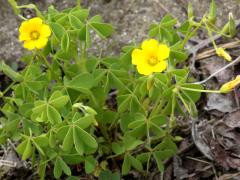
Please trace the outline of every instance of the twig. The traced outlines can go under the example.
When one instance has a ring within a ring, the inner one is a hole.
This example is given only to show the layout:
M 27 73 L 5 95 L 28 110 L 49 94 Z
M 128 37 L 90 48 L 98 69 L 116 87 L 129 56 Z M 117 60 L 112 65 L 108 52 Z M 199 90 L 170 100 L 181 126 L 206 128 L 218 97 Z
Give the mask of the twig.
M 212 49 L 209 49 L 201 53 L 200 53 L 196 56 L 196 60 L 200 60 L 211 56 L 215 55 L 216 53 L 214 48 L 210 48 Z M 238 40 L 236 41 L 231 42 L 227 43 L 218 45 L 218 47 L 223 47 L 221 48 L 227 49 L 239 47 L 240 43 L 240 40 Z
M 193 83 L 191 84 L 202 84 L 206 82 L 216 75 L 217 74 L 226 69 L 229 67 L 230 67 L 239 62 L 240 62 L 240 56 L 238 57 L 234 60 L 225 66 L 221 68 L 212 74 L 207 78 L 201 81 Z
M 12 161 L 4 160 L 0 160 L 0 168 L 2 166 L 15 167 L 17 166 L 17 163 Z

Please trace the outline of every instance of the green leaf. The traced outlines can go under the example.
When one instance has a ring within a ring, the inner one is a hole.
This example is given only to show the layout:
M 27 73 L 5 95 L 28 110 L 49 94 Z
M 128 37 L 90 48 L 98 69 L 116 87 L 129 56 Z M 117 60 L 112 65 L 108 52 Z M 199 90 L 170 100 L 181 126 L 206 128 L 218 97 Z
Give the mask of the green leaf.
M 109 170 L 108 169 L 106 170 L 101 171 L 99 176 L 99 180 L 120 180 L 120 176 L 118 172 L 113 173 Z
M 84 145 L 80 137 L 79 136 L 81 135 L 76 132 L 76 128 L 73 128 L 73 139 L 76 151 L 81 155 L 83 155 L 84 151 Z
M 41 155 L 44 156 L 45 156 L 45 154 L 42 148 L 33 140 L 32 139 L 33 144 Z
M 46 109 L 47 103 L 45 101 L 39 100 L 37 101 L 35 101 L 34 104 L 34 108 L 32 109 L 33 113 L 37 113 L 37 114 L 42 112 Z
M 87 25 L 86 25 L 82 27 L 79 32 L 79 38 L 81 41 L 85 41 L 88 48 L 91 43 L 91 41 L 89 29 Z
M 235 20 L 234 19 L 232 13 L 229 13 L 229 33 L 231 37 L 235 36 L 237 32 Z
M 88 73 L 82 73 L 75 77 L 70 81 L 64 84 L 68 87 L 79 91 L 86 89 L 89 89 L 93 87 L 94 83 L 94 79 L 92 75 Z
M 131 168 L 131 161 L 128 154 L 125 154 L 124 159 L 122 166 L 122 175 L 127 175 L 129 172 Z
M 72 149 L 73 145 L 73 128 L 70 127 L 68 130 L 68 131 L 64 139 L 62 147 L 64 149 L 62 150 L 68 152 Z
M 69 36 L 67 32 L 66 31 L 62 37 L 61 42 L 61 47 L 64 52 L 67 52 L 69 48 L 70 41 Z
M 90 25 L 95 32 L 102 38 L 105 38 L 109 36 L 113 33 L 114 29 L 113 29 L 112 25 L 105 23 L 91 22 Z
M 91 156 L 87 156 L 85 159 L 85 172 L 88 174 L 92 173 L 94 171 L 97 161 Z
M 191 98 L 193 102 L 197 102 L 200 98 L 201 96 L 201 92 L 197 92 L 186 90 L 181 89 L 182 93 L 183 91 L 185 95 L 186 94 L 189 98 Z M 204 89 L 202 85 L 196 84 L 192 84 L 188 83 L 190 84 L 185 83 L 187 84 L 183 84 L 180 86 L 193 89 L 197 89 L 202 90 Z
M 114 142 L 112 144 L 112 149 L 115 154 L 120 154 L 124 153 L 125 149 L 122 143 L 118 143 Z
M 61 115 L 59 113 L 53 106 L 49 105 L 47 107 L 47 116 L 48 120 L 52 123 L 51 124 L 61 123 L 62 121 Z
M 78 133 L 80 138 L 81 136 L 81 140 L 88 146 L 95 149 L 95 147 L 96 149 L 98 145 L 95 139 L 88 133 L 81 128 L 77 126 L 75 126 L 76 131 L 77 135 Z
M 122 113 L 126 111 L 127 110 L 129 106 L 129 102 L 131 98 L 131 95 L 123 95 L 118 97 L 119 98 L 123 98 L 123 102 L 122 100 L 120 104 L 119 102 L 118 108 L 118 112 Z
M 4 71 L 2 72 L 14 81 L 19 82 L 23 81 L 23 79 L 22 75 L 17 72 L 16 72 L 10 67 L 3 62 L 5 61 L 1 61 L 0 64 L 0 71 Z
M 144 143 L 142 142 L 144 141 L 139 140 L 134 137 L 131 136 L 127 134 L 126 133 L 123 139 L 125 149 L 130 151 L 131 150 L 135 149 L 136 147 Z
M 177 61 L 177 62 L 181 62 L 187 59 L 188 58 L 188 54 L 186 52 L 177 50 L 171 50 L 170 55 L 170 56 L 174 57 Z
M 96 15 L 92 17 L 89 21 L 90 22 L 95 22 L 99 23 L 102 22 L 102 17 L 100 15 Z
M 61 41 L 62 38 L 65 32 L 65 30 L 60 24 L 51 22 L 50 24 L 49 22 L 49 24 L 51 28 L 53 33 L 58 40 Z
M 178 31 L 179 31 L 185 35 L 188 33 L 191 26 L 189 22 L 190 21 L 185 21 L 185 23 L 184 21 L 178 29 Z
M 154 152 L 153 154 L 155 161 L 156 159 L 158 170 L 161 172 L 165 171 L 164 170 L 164 166 L 162 161 L 161 158 L 160 158 L 158 153 Z
M 77 8 L 72 9 L 70 13 L 72 15 L 76 17 L 82 22 L 84 22 L 87 18 L 89 14 L 89 10 L 88 9 L 84 9 L 76 7 Z
M 76 124 L 83 129 L 86 129 L 87 128 L 96 121 L 94 117 L 94 115 L 87 115 L 83 117 L 81 117 L 75 121 Z
M 177 147 L 175 143 L 174 143 L 170 137 L 165 137 L 162 142 L 155 147 L 155 149 L 160 150 L 171 150 L 176 153 L 178 148 Z
M 54 165 L 54 169 L 53 173 L 55 178 L 58 179 L 60 178 L 62 174 L 62 170 L 61 163 L 59 158 L 56 158 L 55 164 Z
M 62 170 L 66 175 L 71 176 L 71 170 L 67 164 L 61 159 L 63 158 L 59 158 L 60 164 Z
M 164 16 L 161 21 L 160 24 L 162 27 L 170 27 L 174 26 L 177 22 L 177 20 L 170 15 L 168 14 Z
M 46 169 L 47 165 L 47 162 L 44 162 L 42 159 L 39 164 L 38 173 L 40 177 L 41 180 L 44 180 L 45 178 Z
M 188 19 L 194 18 L 193 17 L 193 9 L 192 4 L 190 1 L 188 4 L 187 15 L 188 13 Z
M 131 162 L 131 166 L 135 168 L 136 170 L 141 171 L 143 170 L 143 168 L 142 164 L 139 160 L 135 158 L 131 155 L 129 155 L 129 158 Z
M 18 153 L 22 155 L 22 159 L 25 160 L 29 158 L 32 154 L 33 148 L 31 144 L 31 140 L 29 139 L 24 140 L 21 144 L 19 144 L 16 150 Z
M 69 100 L 69 96 L 65 95 L 62 94 L 61 91 L 55 91 L 51 96 L 48 101 L 49 103 L 50 104 L 56 108 L 58 109 L 63 107 L 67 104 Z
M 80 30 L 84 25 L 79 19 L 72 14 L 69 14 L 69 19 L 70 25 L 71 25 L 73 29 L 79 29 Z
M 42 135 L 35 137 L 34 138 L 35 143 L 37 143 L 40 147 L 44 147 L 48 145 L 48 139 L 46 135 L 47 134 L 42 134 Z
M 216 5 L 215 0 L 212 0 L 210 6 L 208 17 L 209 21 L 211 24 L 215 24 L 216 18 Z

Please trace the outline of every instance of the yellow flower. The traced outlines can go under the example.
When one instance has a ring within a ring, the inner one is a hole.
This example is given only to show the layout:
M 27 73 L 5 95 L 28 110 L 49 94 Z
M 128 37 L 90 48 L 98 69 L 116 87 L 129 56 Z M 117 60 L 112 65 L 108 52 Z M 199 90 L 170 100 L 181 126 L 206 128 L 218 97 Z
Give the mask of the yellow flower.
M 216 54 L 219 56 L 224 58 L 225 60 L 230 61 L 232 60 L 231 56 L 221 47 L 216 49 Z
M 142 42 L 141 47 L 141 49 L 134 49 L 132 53 L 132 64 L 136 65 L 139 73 L 145 75 L 149 75 L 153 73 L 154 72 L 160 72 L 164 71 L 167 67 L 167 63 L 166 59 L 169 57 L 170 51 L 169 47 L 165 44 L 159 44 L 157 40 L 153 39 L 149 39 Z
M 227 93 L 231 91 L 237 86 L 240 84 L 240 75 L 238 75 L 235 79 L 226 83 L 221 86 L 220 91 L 222 93 Z
M 48 38 L 51 34 L 51 32 L 50 27 L 46 24 L 43 23 L 42 19 L 36 17 L 29 20 L 22 22 L 22 23 L 19 29 L 19 39 L 20 41 L 24 41 L 24 45 L 23 43 L 24 48 L 31 50 L 36 49 L 34 48 L 40 49 L 46 46 L 47 42 L 48 42 Z

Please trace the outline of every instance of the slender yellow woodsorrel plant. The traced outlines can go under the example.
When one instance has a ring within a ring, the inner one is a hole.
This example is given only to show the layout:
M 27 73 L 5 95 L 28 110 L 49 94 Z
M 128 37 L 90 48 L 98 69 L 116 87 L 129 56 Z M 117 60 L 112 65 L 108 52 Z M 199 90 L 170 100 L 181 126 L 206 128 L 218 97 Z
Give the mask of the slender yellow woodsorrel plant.
M 114 31 L 112 25 L 105 23 L 99 14 L 89 18 L 89 10 L 81 8 L 79 0 L 76 7 L 59 11 L 51 5 L 45 13 L 40 12 L 36 6 L 32 4 L 19 6 L 14 0 L 8 0 L 18 17 L 24 19 L 19 29 L 19 39 L 30 53 L 21 58 L 25 64 L 25 68 L 17 72 L 3 62 L 0 63 L 0 70 L 12 80 L 11 84 L 0 93 L 1 102 L 1 118 L 0 141 L 3 145 L 10 138 L 17 146 L 16 150 L 23 159 L 31 162 L 32 168 L 37 171 L 40 179 L 45 179 L 46 171 L 57 179 L 68 177 L 70 179 L 78 179 L 87 175 L 88 178 L 97 177 L 102 180 L 109 179 L 118 179 L 129 174 L 132 168 L 146 175 L 153 165 L 157 164 L 158 169 L 162 174 L 164 170 L 164 161 L 177 154 L 177 143 L 182 138 L 172 132 L 177 127 L 176 118 L 183 116 L 197 116 L 196 103 L 201 96 L 201 92 L 218 93 L 224 93 L 229 91 L 239 84 L 239 78 L 226 84 L 219 90 L 208 90 L 204 89 L 201 82 L 195 82 L 188 67 L 182 68 L 181 63 L 189 59 L 185 46 L 191 37 L 195 36 L 198 29 L 205 29 L 208 33 L 218 54 L 228 60 L 232 59 L 227 53 L 216 45 L 212 37 L 214 33 L 228 37 L 235 35 L 235 24 L 231 14 L 228 22 L 222 30 L 216 27 L 214 23 L 216 18 L 216 6 L 213 0 L 210 6 L 210 10 L 199 22 L 195 22 L 191 3 L 188 8 L 188 19 L 179 26 L 176 19 L 169 15 L 164 16 L 160 22 L 151 25 L 149 31 L 149 37 L 139 45 L 131 45 L 124 47 L 120 56 L 114 57 L 97 57 L 92 54 L 89 48 L 95 45 L 91 37 L 93 33 L 104 39 L 110 36 Z M 35 9 L 37 17 L 26 19 L 20 14 L 23 8 Z M 81 167 L 81 171 L 76 171 L 77 167 Z

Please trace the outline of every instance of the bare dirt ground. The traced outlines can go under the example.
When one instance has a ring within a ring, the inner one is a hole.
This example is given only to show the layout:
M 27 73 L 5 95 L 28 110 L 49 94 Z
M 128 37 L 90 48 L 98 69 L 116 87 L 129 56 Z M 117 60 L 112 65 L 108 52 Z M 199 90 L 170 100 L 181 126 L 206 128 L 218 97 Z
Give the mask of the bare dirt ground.
M 122 46 L 134 42 L 139 42 L 146 37 L 149 25 L 154 22 L 158 22 L 166 13 L 170 13 L 180 21 L 178 22 L 183 22 L 186 18 L 187 5 L 188 1 L 186 0 L 83 0 L 82 3 L 83 7 L 90 8 L 92 14 L 101 14 L 106 22 L 112 23 L 116 27 L 116 32 L 108 42 L 102 43 L 97 38 L 97 43 L 94 48 L 100 48 L 104 50 L 108 49 L 108 52 L 115 54 L 120 52 Z M 20 23 L 20 19 L 17 18 L 8 4 L 5 0 L 0 0 L 0 42 L 1 46 L 0 51 L 0 58 L 7 61 L 15 62 L 19 59 L 23 50 L 18 40 L 18 27 Z M 229 11 L 230 13 L 231 11 L 236 19 L 240 18 L 240 0 L 217 0 L 218 12 L 218 25 L 221 26 L 227 21 Z M 60 9 L 74 6 L 75 2 L 74 0 L 65 0 L 61 1 L 57 0 L 31 0 L 18 0 L 19 4 L 35 3 L 39 6 L 41 10 L 46 11 L 49 5 L 53 5 Z M 210 0 L 190 0 L 192 3 L 197 17 L 201 18 L 202 15 L 206 12 L 209 7 Z M 26 11 L 25 16 L 31 16 L 32 12 Z
M 198 105 L 199 113 L 199 117 L 192 126 L 189 119 L 183 121 L 179 121 L 180 127 L 180 133 L 185 138 L 179 145 L 179 154 L 170 161 L 165 162 L 166 170 L 164 176 L 164 180 L 179 179 L 187 179 L 192 180 L 209 179 L 228 180 L 226 179 L 240 180 L 240 132 L 240 125 L 239 121 L 240 117 L 240 97 L 239 88 L 232 93 L 226 95 L 214 94 L 203 95 L 201 100 Z M 115 34 L 108 40 L 104 42 L 96 37 L 93 49 L 95 53 L 97 49 L 101 49 L 106 53 L 116 55 L 120 53 L 121 47 L 132 42 L 140 43 L 146 37 L 149 25 L 154 22 L 158 22 L 166 13 L 170 13 L 181 22 L 185 21 L 187 14 L 187 5 L 189 1 L 185 0 L 82 0 L 82 6 L 91 9 L 91 14 L 101 14 L 106 22 L 113 24 L 116 29 Z M 6 0 L 0 0 L 0 58 L 10 63 L 19 61 L 21 56 L 24 51 L 18 41 L 18 28 L 20 21 L 13 13 Z M 205 78 L 228 63 L 224 60 L 215 56 L 210 45 L 203 48 L 197 53 L 197 72 L 195 76 L 200 80 Z M 216 0 L 218 17 L 217 24 L 220 27 L 224 25 L 228 18 L 228 13 L 231 11 L 235 19 L 240 19 L 240 0 Z M 215 76 L 207 82 L 206 87 L 212 89 L 218 89 L 222 83 L 228 81 L 240 73 L 240 66 L 237 64 L 223 71 Z M 48 6 L 52 4 L 59 9 L 74 6 L 75 0 L 66 0 L 62 1 L 56 0 L 37 0 L 33 1 L 25 0 L 18 0 L 18 4 L 35 3 L 39 6 L 41 10 L 46 11 Z M 228 47 L 228 49 L 233 58 L 240 56 L 240 47 L 239 34 L 232 40 L 218 39 L 217 43 Z M 200 19 L 209 8 L 210 0 L 189 0 L 192 2 L 196 18 Z M 197 42 L 201 44 L 207 37 L 204 32 L 200 32 L 196 38 Z M 149 179 L 161 179 L 154 167 Z M 26 11 L 25 16 L 33 16 L 32 12 Z M 194 45 L 189 43 L 188 48 L 194 49 Z M 192 130 L 193 138 L 191 135 Z

